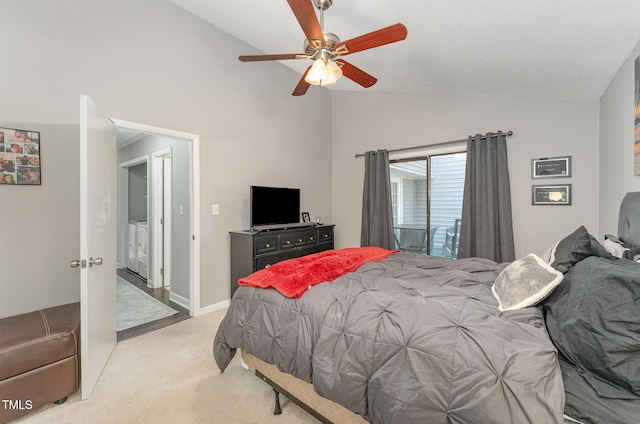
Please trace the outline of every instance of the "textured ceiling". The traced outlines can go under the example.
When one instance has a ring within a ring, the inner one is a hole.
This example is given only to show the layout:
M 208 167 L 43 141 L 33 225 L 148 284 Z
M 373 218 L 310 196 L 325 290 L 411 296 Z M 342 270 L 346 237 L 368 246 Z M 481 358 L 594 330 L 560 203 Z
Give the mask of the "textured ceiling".
M 640 38 L 640 0 L 390 0 L 334 0 L 333 6 L 325 12 L 325 29 L 346 40 L 400 22 L 408 28 L 408 37 L 404 41 L 349 55 L 348 61 L 377 78 L 379 83 L 367 90 L 388 92 L 477 95 L 518 96 L 553 98 L 599 98 Z M 304 35 L 285 0 L 240 0 L 225 2 L 218 0 L 170 0 L 176 4 L 265 53 L 302 53 Z M 331 90 L 365 90 L 346 78 L 342 78 Z M 302 74 L 311 61 L 302 59 L 281 62 Z M 265 66 L 260 62 L 244 64 L 248 67 Z M 237 53 L 241 55 L 257 53 L 249 49 Z M 292 79 L 292 90 L 298 82 Z

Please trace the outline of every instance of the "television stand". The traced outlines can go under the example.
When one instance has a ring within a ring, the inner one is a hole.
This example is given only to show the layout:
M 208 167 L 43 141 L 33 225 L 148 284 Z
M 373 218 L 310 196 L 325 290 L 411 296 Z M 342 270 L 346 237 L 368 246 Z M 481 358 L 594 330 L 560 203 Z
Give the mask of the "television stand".
M 238 280 L 251 274 L 283 260 L 295 258 L 310 254 L 332 249 L 334 248 L 334 225 L 320 225 L 312 223 L 302 223 L 284 228 L 280 225 L 273 229 L 258 231 L 258 228 L 250 230 L 230 232 L 230 259 L 231 263 L 230 292 L 231 298 L 238 287 Z

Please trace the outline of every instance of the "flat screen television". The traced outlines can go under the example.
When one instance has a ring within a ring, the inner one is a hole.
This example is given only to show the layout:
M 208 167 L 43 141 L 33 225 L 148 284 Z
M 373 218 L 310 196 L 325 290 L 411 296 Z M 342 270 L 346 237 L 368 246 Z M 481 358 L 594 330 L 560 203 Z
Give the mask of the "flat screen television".
M 256 186 L 251 186 L 250 191 L 250 223 L 252 228 L 257 226 L 298 223 L 300 222 L 300 189 L 296 188 L 287 188 Z

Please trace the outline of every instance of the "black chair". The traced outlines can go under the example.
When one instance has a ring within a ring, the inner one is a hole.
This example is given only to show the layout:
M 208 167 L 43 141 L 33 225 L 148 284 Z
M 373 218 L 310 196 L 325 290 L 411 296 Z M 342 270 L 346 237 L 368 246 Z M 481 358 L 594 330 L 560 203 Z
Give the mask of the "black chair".
M 403 229 L 403 237 L 401 237 L 400 250 L 417 254 L 426 254 L 427 230 L 425 229 Z
M 443 256 L 452 258 L 453 259 L 457 258 L 457 250 L 459 238 L 460 226 L 460 219 L 456 219 L 454 224 L 455 225 L 447 228 L 445 236 L 445 240 L 443 248 Z
M 432 226 L 430 229 L 430 236 L 429 240 L 430 246 L 429 254 L 433 254 L 435 243 L 437 231 L 442 227 L 440 226 Z

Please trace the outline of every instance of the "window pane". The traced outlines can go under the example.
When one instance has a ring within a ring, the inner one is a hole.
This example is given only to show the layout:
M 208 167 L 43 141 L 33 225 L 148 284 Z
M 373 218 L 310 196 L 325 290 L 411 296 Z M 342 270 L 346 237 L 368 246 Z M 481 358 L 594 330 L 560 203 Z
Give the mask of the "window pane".
M 424 159 L 412 161 L 390 163 L 390 172 L 393 191 L 393 183 L 396 183 L 397 196 L 392 196 L 392 205 L 394 212 L 394 231 L 397 247 L 402 250 L 419 254 L 428 254 L 426 231 L 427 227 L 427 177 L 426 166 L 428 162 Z
M 414 253 L 456 258 L 459 235 L 466 162 L 466 153 L 457 153 L 394 162 L 390 163 L 394 228 L 397 249 Z
M 432 255 L 456 258 L 460 227 L 466 163 L 466 153 L 431 156 L 430 181 L 431 186 L 430 197 L 431 203 L 430 207 L 431 213 L 431 220 L 430 225 L 433 236 L 432 244 L 433 248 Z

